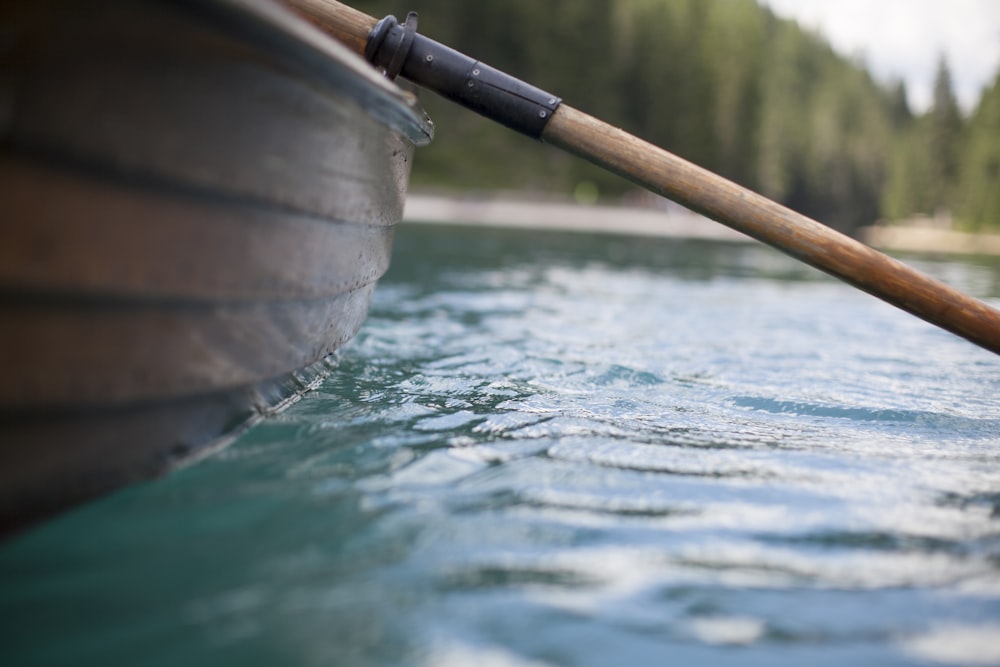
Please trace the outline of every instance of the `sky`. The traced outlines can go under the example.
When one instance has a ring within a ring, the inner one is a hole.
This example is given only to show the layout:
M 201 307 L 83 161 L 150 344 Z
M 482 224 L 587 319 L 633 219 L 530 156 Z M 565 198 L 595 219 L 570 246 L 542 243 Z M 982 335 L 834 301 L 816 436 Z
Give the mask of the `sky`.
M 778 15 L 796 20 L 800 25 L 821 32 L 838 52 L 848 57 L 860 58 L 879 81 L 904 80 L 910 104 L 915 111 L 924 111 L 930 104 L 935 73 L 940 55 L 945 55 L 960 106 L 968 113 L 978 100 L 983 87 L 991 83 L 1000 67 L 1000 0 L 760 0 Z

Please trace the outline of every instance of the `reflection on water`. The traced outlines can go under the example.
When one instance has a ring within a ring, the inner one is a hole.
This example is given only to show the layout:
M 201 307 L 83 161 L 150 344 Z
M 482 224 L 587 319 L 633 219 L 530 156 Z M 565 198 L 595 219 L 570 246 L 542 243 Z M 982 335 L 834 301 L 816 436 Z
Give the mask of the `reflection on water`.
M 621 664 L 1000 664 L 1000 359 L 763 248 L 671 241 L 411 227 L 401 231 L 394 267 L 378 290 L 371 319 L 322 388 L 207 461 L 85 508 L 0 549 L 0 653 L 8 664 L 598 665 Z M 922 260 L 920 268 L 997 303 L 1000 268 L 995 263 Z

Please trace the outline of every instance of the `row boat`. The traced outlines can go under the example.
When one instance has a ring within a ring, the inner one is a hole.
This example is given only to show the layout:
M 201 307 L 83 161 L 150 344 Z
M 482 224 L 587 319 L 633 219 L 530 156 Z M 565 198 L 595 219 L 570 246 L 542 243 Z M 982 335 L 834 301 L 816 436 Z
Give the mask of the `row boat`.
M 322 376 L 332 353 L 355 335 L 365 318 L 375 282 L 388 268 L 394 225 L 400 220 L 414 147 L 430 141 L 433 128 L 414 98 L 347 49 L 271 0 L 87 0 L 24 0 L 0 8 L 0 469 L 0 534 L 10 534 L 76 503 L 161 472 L 227 441 L 255 420 L 279 408 Z

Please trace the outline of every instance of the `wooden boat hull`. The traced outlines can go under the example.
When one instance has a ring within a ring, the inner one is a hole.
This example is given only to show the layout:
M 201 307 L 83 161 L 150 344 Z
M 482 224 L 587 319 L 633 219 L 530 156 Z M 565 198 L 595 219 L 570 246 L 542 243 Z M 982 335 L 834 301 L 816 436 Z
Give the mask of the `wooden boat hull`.
M 356 334 L 364 319 L 375 282 L 389 266 L 393 225 L 400 220 L 414 144 L 429 140 L 431 128 L 408 95 L 286 11 L 264 0 L 177 3 L 104 0 L 83 5 L 73 2 L 21 3 L 2 18 L 16 36 L 0 54 L 0 499 L 0 531 L 9 532 L 74 503 L 169 468 L 239 429 L 307 387 L 324 370 L 324 359 Z

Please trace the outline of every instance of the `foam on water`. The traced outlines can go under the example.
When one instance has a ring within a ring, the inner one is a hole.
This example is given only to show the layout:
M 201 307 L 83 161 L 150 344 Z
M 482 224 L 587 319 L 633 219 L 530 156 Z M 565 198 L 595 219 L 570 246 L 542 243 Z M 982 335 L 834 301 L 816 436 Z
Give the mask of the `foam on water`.
M 287 412 L 255 428 L 232 447 L 175 475 L 130 489 L 67 516 L 0 548 L 0 652 L 7 664 L 348 664 L 352 665 L 867 664 L 1000 664 L 1000 359 L 760 247 L 639 239 L 410 228 L 401 231 L 394 267 L 378 290 L 371 318 L 327 382 Z M 920 267 L 997 304 L 1000 269 L 994 262 L 922 261 Z

